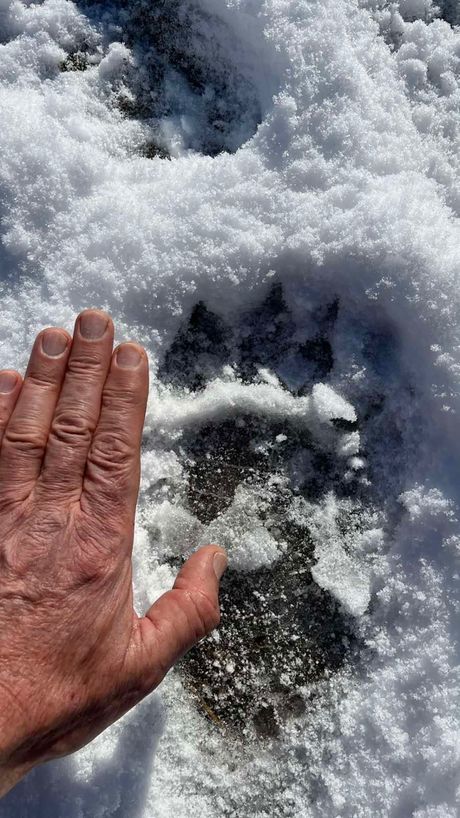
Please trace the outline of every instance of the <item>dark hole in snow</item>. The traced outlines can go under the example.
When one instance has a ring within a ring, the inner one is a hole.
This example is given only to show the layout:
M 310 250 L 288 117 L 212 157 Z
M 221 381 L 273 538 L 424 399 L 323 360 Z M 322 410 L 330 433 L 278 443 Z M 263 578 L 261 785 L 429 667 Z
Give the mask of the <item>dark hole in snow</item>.
M 438 0 L 437 6 L 439 6 L 441 13 L 441 17 L 451 24 L 452 26 L 460 24 L 460 6 L 458 0 Z
M 64 59 L 60 65 L 61 71 L 65 72 L 74 71 L 85 71 L 88 66 L 88 57 L 86 52 L 82 50 L 78 50 L 80 51 L 73 52 L 68 55 L 65 60 Z
M 205 386 L 207 382 L 217 375 L 221 369 L 223 364 L 231 360 L 231 332 L 220 317 L 209 311 L 203 302 L 199 302 L 193 309 L 189 322 L 181 328 L 165 356 L 164 362 L 159 371 L 159 376 L 164 382 L 169 383 L 177 387 L 186 387 L 195 391 Z
M 117 0 L 109 6 L 90 0 L 83 0 L 81 7 L 101 24 L 107 41 L 122 41 L 133 54 L 134 64 L 127 67 L 118 95 L 117 104 L 126 115 L 140 119 L 150 130 L 150 142 L 156 145 L 160 151 L 144 151 L 142 155 L 164 157 L 187 149 L 214 157 L 222 152 L 234 152 L 255 133 L 262 119 L 260 95 L 252 79 L 253 68 L 257 63 L 241 40 L 222 20 L 191 0 L 154 0 L 150 2 Z
M 332 369 L 334 361 L 331 343 L 329 337 L 337 318 L 339 303 L 335 300 L 327 304 L 314 316 L 312 336 L 304 342 L 296 339 L 296 328 L 284 299 L 281 285 L 274 284 L 261 305 L 242 316 L 236 330 L 232 330 L 221 317 L 210 311 L 202 301 L 195 305 L 189 320 L 179 331 L 165 357 L 159 372 L 162 381 L 175 386 L 195 390 L 203 388 L 207 382 L 218 375 L 225 364 L 233 365 L 243 381 L 250 383 L 257 377 L 259 368 L 266 366 L 273 370 L 288 389 L 295 394 L 302 394 L 310 389 L 313 383 L 325 379 Z

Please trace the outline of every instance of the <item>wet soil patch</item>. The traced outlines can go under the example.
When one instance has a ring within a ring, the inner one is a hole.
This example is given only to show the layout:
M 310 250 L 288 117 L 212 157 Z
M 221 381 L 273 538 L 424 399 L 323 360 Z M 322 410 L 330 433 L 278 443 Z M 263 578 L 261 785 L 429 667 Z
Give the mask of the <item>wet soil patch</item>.
M 231 507 L 239 486 L 249 487 L 253 497 L 264 498 L 257 510 L 257 521 L 278 545 L 280 556 L 270 565 L 251 570 L 228 570 L 221 583 L 221 625 L 218 631 L 204 640 L 183 659 L 178 669 L 200 713 L 219 728 L 244 738 L 272 739 L 281 734 L 284 725 L 301 717 L 323 682 L 346 665 L 356 663 L 362 647 L 354 620 L 345 612 L 331 594 L 319 587 L 312 577 L 314 549 L 307 523 L 290 513 L 296 499 L 319 502 L 331 489 L 340 497 L 354 497 L 361 490 L 352 482 L 343 482 L 343 464 L 336 456 L 321 449 L 304 426 L 290 419 L 276 420 L 262 413 L 258 415 L 239 414 L 184 431 L 176 448 L 187 476 L 184 506 L 202 523 L 208 526 Z M 180 389 L 200 390 L 228 364 L 248 384 L 257 378 L 260 365 L 278 371 L 286 359 L 297 361 L 304 375 L 294 386 L 286 381 L 284 387 L 298 396 L 309 391 L 312 384 L 326 377 L 334 365 L 330 336 L 340 308 L 336 301 L 326 304 L 314 316 L 311 339 L 300 342 L 280 285 L 275 284 L 259 307 L 242 316 L 237 327 L 230 327 L 202 303 L 197 304 L 168 351 L 159 373 L 162 381 Z M 358 424 L 337 419 L 337 433 L 353 431 Z
M 336 461 L 316 448 L 307 430 L 294 429 L 293 424 L 283 421 L 269 423 L 266 419 L 245 415 L 206 426 L 182 443 L 188 454 L 188 507 L 201 522 L 208 524 L 231 505 L 237 487 L 243 484 L 264 495 L 270 482 L 269 498 L 259 516 L 260 521 L 280 545 L 283 554 L 273 565 L 250 571 L 229 570 L 222 581 L 221 600 L 222 619 L 220 629 L 190 652 L 180 665 L 180 671 L 200 711 L 217 725 L 241 734 L 270 738 L 277 736 L 284 723 L 303 714 L 310 697 L 315 696 L 315 686 L 357 656 L 360 647 L 353 620 L 340 607 L 334 598 L 316 584 L 311 575 L 315 552 L 307 526 L 292 521 L 289 512 L 294 497 L 321 498 L 330 487 L 339 483 Z M 311 467 L 297 480 L 286 481 L 286 475 L 293 458 L 301 451 L 309 454 Z

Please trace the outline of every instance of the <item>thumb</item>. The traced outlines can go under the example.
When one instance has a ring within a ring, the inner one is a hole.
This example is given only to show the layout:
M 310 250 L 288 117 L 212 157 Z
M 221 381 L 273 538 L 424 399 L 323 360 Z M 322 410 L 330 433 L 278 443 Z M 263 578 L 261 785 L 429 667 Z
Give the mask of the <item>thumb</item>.
M 220 616 L 218 593 L 220 580 L 227 566 L 227 556 L 224 550 L 213 544 L 201 548 L 193 554 L 182 567 L 171 590 L 162 595 L 151 607 L 145 616 L 138 621 L 138 635 L 141 639 L 142 663 L 142 672 L 144 677 L 151 678 L 149 688 L 155 687 L 178 659 L 219 624 Z

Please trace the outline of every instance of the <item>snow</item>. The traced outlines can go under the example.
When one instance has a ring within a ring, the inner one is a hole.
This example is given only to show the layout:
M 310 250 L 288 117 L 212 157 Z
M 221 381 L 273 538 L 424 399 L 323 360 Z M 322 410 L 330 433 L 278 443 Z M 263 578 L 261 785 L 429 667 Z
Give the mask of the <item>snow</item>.
M 120 340 L 137 337 L 150 351 L 152 385 L 143 450 L 143 471 L 135 551 L 135 600 L 139 610 L 171 584 L 178 559 L 203 542 L 217 539 L 228 548 L 232 568 L 243 581 L 275 569 L 290 555 L 289 525 L 309 541 L 312 580 L 353 626 L 359 654 L 309 685 L 307 711 L 282 725 L 279 737 L 245 742 L 202 718 L 180 672 L 171 673 L 157 694 L 74 757 L 38 769 L 0 804 L 0 816 L 115 816 L 127 818 L 298 816 L 302 818 L 389 816 L 427 818 L 457 816 L 460 798 L 459 527 L 458 420 L 460 397 L 460 31 L 457 4 L 427 0 L 182 0 L 164 4 L 0 0 L 0 200 L 2 295 L 0 350 L 5 366 L 24 366 L 34 333 L 48 323 L 70 326 L 77 310 L 92 305 L 111 310 Z M 283 679 L 290 679 L 291 668 L 281 650 L 278 660 Z M 196 327 L 189 317 L 200 302 L 207 306 Z M 230 656 L 227 673 L 238 681 L 239 665 Z M 293 585 L 297 600 L 308 599 L 308 588 Z M 237 451 L 239 469 L 227 467 Z
M 367 556 L 381 553 L 384 542 L 384 531 L 380 528 L 367 528 L 363 531 L 352 530 L 344 537 L 338 524 L 340 508 L 334 496 L 328 495 L 321 508 L 312 510 L 311 530 L 315 547 L 315 557 L 317 561 L 312 570 L 313 577 L 320 586 L 330 591 L 351 615 L 359 617 L 364 614 L 370 603 L 373 577 L 372 563 Z

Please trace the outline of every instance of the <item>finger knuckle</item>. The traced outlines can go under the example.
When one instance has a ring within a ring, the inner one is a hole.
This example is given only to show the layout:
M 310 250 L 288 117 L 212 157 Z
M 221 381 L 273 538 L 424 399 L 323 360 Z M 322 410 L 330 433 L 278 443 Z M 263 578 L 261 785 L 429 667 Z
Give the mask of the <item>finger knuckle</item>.
M 102 554 L 94 552 L 87 546 L 76 553 L 74 557 L 73 578 L 75 585 L 79 586 L 101 582 L 108 579 L 112 574 L 112 564 L 108 559 L 104 559 Z
M 50 434 L 50 440 L 59 443 L 63 443 L 67 445 L 78 445 L 85 447 L 89 445 L 92 429 L 88 418 L 83 415 L 64 409 L 58 409 L 54 418 Z
M 141 404 L 143 397 L 141 392 L 136 384 L 128 385 L 125 383 L 118 386 L 107 384 L 104 389 L 102 405 L 106 409 L 111 412 L 126 414 L 127 416 L 131 413 L 131 409 Z
M 35 368 L 28 372 L 26 380 L 26 387 L 31 387 L 42 390 L 47 390 L 53 392 L 57 389 L 58 380 L 52 366 Z
M 116 472 L 123 473 L 131 467 L 133 460 L 133 445 L 126 433 L 112 430 L 104 430 L 98 432 L 94 438 L 89 457 L 89 461 L 97 468 L 102 471 Z
M 74 563 L 73 568 L 74 580 L 79 584 L 84 584 L 109 579 L 118 569 L 118 562 L 112 550 L 108 545 L 108 541 L 101 537 L 94 537 L 94 531 L 86 530 L 86 533 L 83 529 L 77 536 L 76 547 L 74 550 Z
M 7 427 L 2 443 L 2 448 L 3 452 L 20 453 L 26 454 L 29 456 L 41 456 L 46 444 L 46 431 L 36 424 L 28 424 L 22 420 L 20 427 L 15 424 Z
M 89 350 L 83 350 L 73 353 L 68 364 L 68 372 L 73 379 L 88 378 L 88 376 L 93 377 L 98 377 L 105 373 L 105 366 L 99 351 L 97 349 L 93 351 Z

